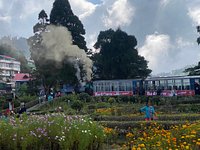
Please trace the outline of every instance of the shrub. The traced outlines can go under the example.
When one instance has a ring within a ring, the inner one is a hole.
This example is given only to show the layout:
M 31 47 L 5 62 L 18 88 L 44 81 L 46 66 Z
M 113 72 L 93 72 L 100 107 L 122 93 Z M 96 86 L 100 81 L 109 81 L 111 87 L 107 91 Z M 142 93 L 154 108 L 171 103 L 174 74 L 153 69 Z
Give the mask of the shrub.
M 71 108 L 76 110 L 79 111 L 83 108 L 83 104 L 80 100 L 76 100 L 72 102 L 71 107 Z
M 89 94 L 85 93 L 81 93 L 80 95 L 79 93 L 79 99 L 82 101 L 86 102 L 90 102 L 92 99 L 92 98 Z
M 114 97 L 110 97 L 108 100 L 108 101 L 111 105 L 115 102 L 115 98 Z
M 96 104 L 96 108 L 106 108 L 110 107 L 109 103 L 103 102 L 98 103 Z

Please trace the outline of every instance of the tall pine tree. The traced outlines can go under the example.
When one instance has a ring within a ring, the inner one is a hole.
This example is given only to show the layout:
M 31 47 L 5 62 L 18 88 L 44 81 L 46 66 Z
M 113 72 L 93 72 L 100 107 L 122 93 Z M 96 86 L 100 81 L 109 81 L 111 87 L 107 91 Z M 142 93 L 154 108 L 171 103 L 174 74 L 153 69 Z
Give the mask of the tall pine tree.
M 94 46 L 95 48 L 100 50 L 100 52 L 95 54 L 92 56 L 94 63 L 95 68 L 94 73 L 94 78 L 101 79 L 123 79 L 140 78 L 147 77 L 151 72 L 150 68 L 148 70 L 147 62 L 143 57 L 139 55 L 137 49 L 135 48 L 137 44 L 137 41 L 135 37 L 124 32 L 119 29 L 115 31 L 111 29 L 110 29 L 106 31 L 101 31 L 98 37 L 97 41 Z
M 78 46 L 80 49 L 84 49 L 87 53 L 87 49 L 85 40 L 83 36 L 84 34 L 85 36 L 85 30 L 82 23 L 81 22 L 77 16 L 72 13 L 71 7 L 68 1 L 69 0 L 55 0 L 54 4 L 53 2 L 53 7 L 50 14 L 50 23 L 56 25 L 60 25 L 64 26 L 71 32 L 73 40 L 73 44 Z

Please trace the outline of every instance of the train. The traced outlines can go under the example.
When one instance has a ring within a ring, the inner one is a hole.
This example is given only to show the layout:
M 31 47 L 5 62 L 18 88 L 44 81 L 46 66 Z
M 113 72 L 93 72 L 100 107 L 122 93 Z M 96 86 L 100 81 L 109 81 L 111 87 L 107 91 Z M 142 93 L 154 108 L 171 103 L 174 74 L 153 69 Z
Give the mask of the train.
M 93 96 L 117 96 L 121 95 L 130 96 L 140 95 L 153 96 L 157 95 L 162 96 L 189 96 L 200 95 L 200 76 L 169 76 L 167 77 L 148 77 L 144 79 L 132 79 L 112 80 L 97 80 L 92 82 L 93 92 Z

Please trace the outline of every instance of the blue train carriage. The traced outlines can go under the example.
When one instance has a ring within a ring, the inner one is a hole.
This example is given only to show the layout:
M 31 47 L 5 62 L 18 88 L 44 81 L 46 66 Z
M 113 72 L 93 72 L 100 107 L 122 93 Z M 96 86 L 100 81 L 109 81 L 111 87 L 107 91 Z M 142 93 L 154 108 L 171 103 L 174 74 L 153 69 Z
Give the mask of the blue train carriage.
M 199 87 L 200 80 L 200 76 L 172 76 L 170 77 L 150 77 L 146 79 L 145 78 L 144 84 L 146 93 L 144 93 L 148 96 L 160 95 L 165 96 L 193 96 L 196 94 L 200 94 L 200 85 Z
M 140 79 L 127 79 L 123 80 L 103 80 L 93 81 L 93 95 L 96 96 L 115 96 L 122 95 L 131 96 L 142 93 L 143 92 L 141 92 L 143 88 L 139 87 L 142 85 L 142 80 Z

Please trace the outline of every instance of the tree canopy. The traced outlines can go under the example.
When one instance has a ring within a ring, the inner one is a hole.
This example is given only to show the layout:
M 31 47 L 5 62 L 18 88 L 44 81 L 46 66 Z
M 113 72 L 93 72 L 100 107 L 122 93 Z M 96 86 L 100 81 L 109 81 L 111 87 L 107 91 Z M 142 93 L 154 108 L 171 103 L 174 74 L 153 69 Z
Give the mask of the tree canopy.
M 185 72 L 188 72 L 190 76 L 199 75 L 200 75 L 200 63 L 199 61 L 197 66 L 196 66 L 185 69 L 184 73 Z
M 71 32 L 73 40 L 73 44 L 78 46 L 80 49 L 84 49 L 87 53 L 87 49 L 85 40 L 83 36 L 84 34 L 85 36 L 85 30 L 82 23 L 81 22 L 77 16 L 73 14 L 70 4 L 68 1 L 69 0 L 55 0 L 54 4 L 53 2 L 53 7 L 50 14 L 50 23 L 54 25 L 61 25 L 65 27 Z
M 73 85 L 77 85 L 80 80 L 80 70 L 82 66 L 83 71 L 87 71 L 87 65 L 85 65 L 89 58 L 86 59 L 86 55 L 84 51 L 77 46 L 72 44 L 72 37 L 69 31 L 65 27 L 52 25 L 48 23 L 48 17 L 43 10 L 39 14 L 39 21 L 34 27 L 34 35 L 27 40 L 30 46 L 31 58 L 34 60 L 36 68 L 36 72 L 34 72 L 35 77 L 41 80 L 46 93 L 48 93 L 51 87 L 55 87 L 60 83 L 67 83 Z M 80 66 L 78 65 L 83 64 Z
M 123 79 L 138 78 L 142 78 L 148 76 L 151 72 L 150 68 L 148 70 L 147 62 L 143 57 L 139 55 L 137 49 L 135 48 L 137 44 L 137 41 L 135 37 L 131 35 L 129 35 L 125 32 L 119 29 L 115 31 L 111 29 L 105 31 L 101 31 L 98 37 L 97 41 L 94 46 L 100 52 L 93 55 L 92 58 L 94 62 L 94 79 Z

